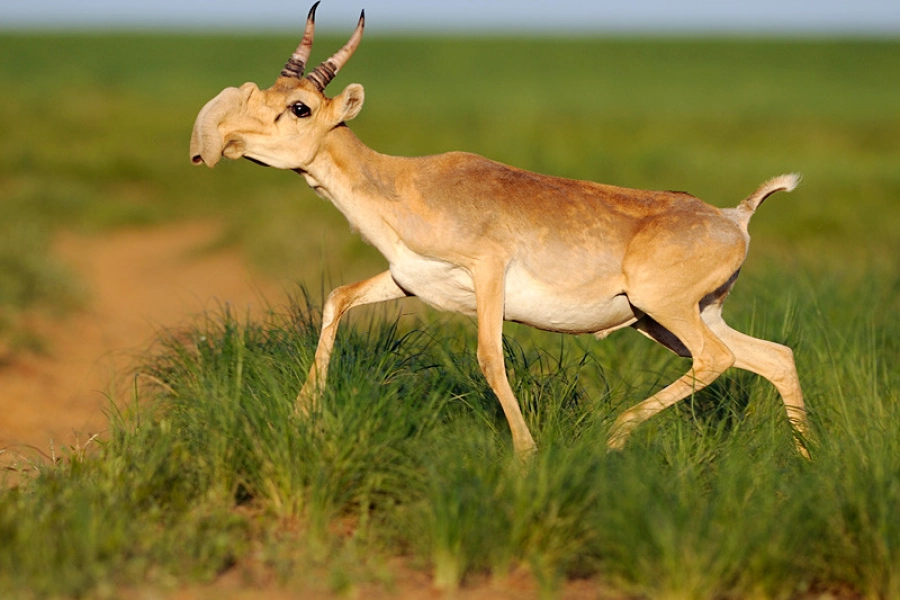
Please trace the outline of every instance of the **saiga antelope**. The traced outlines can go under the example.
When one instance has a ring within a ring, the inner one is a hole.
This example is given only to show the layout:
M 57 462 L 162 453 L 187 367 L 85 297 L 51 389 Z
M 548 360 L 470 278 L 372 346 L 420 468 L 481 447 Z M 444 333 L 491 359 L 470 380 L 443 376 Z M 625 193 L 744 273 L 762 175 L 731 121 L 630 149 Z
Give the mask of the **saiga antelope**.
M 686 193 L 635 190 L 532 173 L 462 152 L 412 158 L 383 155 L 364 145 L 346 125 L 363 108 L 364 87 L 352 83 L 333 99 L 323 95 L 326 87 L 359 46 L 364 26 L 364 11 L 350 39 L 338 52 L 304 76 L 313 40 L 316 3 L 310 10 L 303 38 L 272 87 L 263 91 L 252 83 L 225 89 L 202 108 L 194 125 L 190 148 L 191 162 L 214 167 L 222 156 L 295 171 L 344 214 L 351 226 L 384 255 L 390 268 L 370 279 L 335 289 L 324 304 L 322 329 L 312 366 L 296 402 L 303 411 L 315 401 L 325 384 L 339 321 L 349 308 L 414 295 L 433 307 L 477 317 L 477 360 L 508 421 L 516 454 L 527 456 L 536 448 L 507 378 L 501 337 L 503 320 L 523 323 L 544 330 L 602 337 L 628 325 L 693 362 L 688 373 L 619 416 L 611 430 L 607 446 L 618 450 L 638 424 L 709 384 L 732 365 L 767 378 L 779 391 L 802 453 L 807 426 L 801 388 L 790 348 L 748 336 L 726 326 L 720 311 L 748 253 L 748 220 L 771 193 L 794 190 L 800 177 L 786 174 L 764 183 L 735 208 L 718 209 Z

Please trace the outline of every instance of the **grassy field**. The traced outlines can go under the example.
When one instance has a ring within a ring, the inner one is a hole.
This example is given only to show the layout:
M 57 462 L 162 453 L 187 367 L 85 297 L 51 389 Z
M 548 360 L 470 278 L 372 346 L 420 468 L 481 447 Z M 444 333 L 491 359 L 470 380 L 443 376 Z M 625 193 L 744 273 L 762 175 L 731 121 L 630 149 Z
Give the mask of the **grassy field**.
M 58 464 L 41 466 L 0 496 L 0 593 L 23 597 L 108 596 L 125 585 L 170 587 L 237 569 L 250 582 L 276 580 L 290 587 L 348 593 L 364 585 L 396 586 L 393 558 L 430 573 L 442 588 L 529 568 L 549 597 L 580 577 L 635 598 L 790 598 L 825 592 L 882 599 L 900 596 L 900 320 L 900 169 L 900 43 L 847 41 L 368 39 L 332 86 L 358 81 L 367 87 L 367 105 L 352 127 L 376 150 L 407 155 L 465 149 L 528 169 L 628 186 L 687 190 L 719 206 L 733 205 L 770 175 L 799 170 L 805 178 L 800 190 L 771 199 L 753 219 L 751 255 L 725 314 L 736 328 L 793 346 L 814 426 L 811 463 L 795 456 L 776 394 L 766 382 L 738 371 L 639 429 L 625 452 L 607 455 L 603 442 L 615 415 L 685 371 L 688 364 L 627 330 L 603 342 L 507 328 L 507 357 L 513 383 L 541 451 L 525 472 L 513 458 L 506 424 L 476 365 L 471 322 L 419 310 L 412 303 L 359 316 L 341 334 L 328 394 L 318 414 L 300 419 L 291 406 L 313 356 L 322 281 L 343 282 L 377 271 L 384 262 L 349 232 L 341 216 L 293 175 L 237 162 L 210 171 L 189 166 L 187 145 L 194 116 L 204 103 L 226 85 L 271 82 L 297 41 L 284 37 L 0 35 L 0 313 L 11 336 L 22 310 L 60 310 L 78 303 L 79 287 L 47 251 L 56 231 L 68 227 L 99 235 L 118 227 L 213 215 L 229 224 L 221 243 L 238 245 L 264 270 L 294 274 L 313 291 L 255 324 L 212 313 L 148 354 L 132 398 L 114 398 L 109 435 L 94 453 L 70 449 Z M 322 38 L 316 48 L 334 48 L 338 41 Z

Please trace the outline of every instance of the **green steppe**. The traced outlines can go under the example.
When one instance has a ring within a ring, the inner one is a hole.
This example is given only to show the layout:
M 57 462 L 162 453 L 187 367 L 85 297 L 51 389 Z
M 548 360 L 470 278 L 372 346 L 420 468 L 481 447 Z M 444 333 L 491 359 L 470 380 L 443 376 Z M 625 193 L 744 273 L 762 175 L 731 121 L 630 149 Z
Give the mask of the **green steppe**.
M 53 234 L 65 228 L 98 235 L 119 227 L 214 216 L 229 224 L 220 244 L 239 246 L 259 268 L 297 279 L 296 301 L 251 324 L 229 314 L 204 315 L 190 334 L 161 341 L 142 369 L 157 382 L 111 403 L 109 436 L 93 454 L 72 450 L 56 465 L 44 465 L 0 494 L 0 595 L 7 597 L 116 597 L 116 590 L 138 586 L 168 589 L 237 568 L 250 582 L 261 571 L 289 588 L 351 593 L 362 585 L 396 586 L 395 557 L 447 588 L 528 568 L 550 598 L 578 578 L 634 598 L 802 598 L 837 590 L 856 598 L 900 597 L 900 269 L 900 41 L 847 40 L 368 38 L 330 91 L 354 81 L 366 85 L 367 105 L 352 127 L 365 142 L 381 152 L 409 155 L 465 149 L 527 169 L 633 187 L 686 190 L 719 206 L 732 206 L 770 176 L 798 170 L 805 178 L 798 191 L 770 199 L 753 218 L 751 254 L 725 314 L 735 328 L 793 346 L 813 423 L 812 461 L 796 456 L 777 396 L 767 382 L 737 371 L 639 429 L 624 453 L 607 454 L 603 441 L 615 415 L 686 370 L 689 364 L 627 330 L 604 340 L 543 334 L 509 325 L 506 349 L 511 378 L 541 451 L 524 471 L 512 455 L 506 424 L 476 365 L 472 322 L 418 309 L 404 317 L 393 307 L 356 317 L 340 337 L 329 390 L 318 412 L 305 419 L 292 414 L 292 402 L 313 357 L 322 288 L 376 272 L 384 261 L 352 234 L 339 214 L 291 174 L 237 162 L 210 171 L 189 166 L 187 145 L 195 113 L 223 86 L 271 82 L 297 41 L 285 36 L 92 35 L 16 34 L 0 33 L 0 337 L 10 346 L 31 344 L 19 321 L 23 311 L 70 311 L 82 298 L 78 281 L 48 254 Z M 330 51 L 343 41 L 321 37 L 316 52 Z

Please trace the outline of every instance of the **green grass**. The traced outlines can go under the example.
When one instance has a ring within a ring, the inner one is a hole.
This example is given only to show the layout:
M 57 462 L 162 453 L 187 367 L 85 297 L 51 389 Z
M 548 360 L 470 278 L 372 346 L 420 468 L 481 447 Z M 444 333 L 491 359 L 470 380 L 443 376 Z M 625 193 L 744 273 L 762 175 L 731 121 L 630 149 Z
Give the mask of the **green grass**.
M 208 317 L 188 330 L 166 337 L 144 368 L 133 400 L 112 414 L 109 438 L 96 453 L 72 453 L 68 460 L 42 467 L 41 475 L 0 497 L 0 591 L 79 595 L 112 586 L 208 580 L 233 567 L 250 579 L 262 569 L 286 585 L 337 591 L 372 581 L 391 586 L 388 564 L 396 556 L 433 573 L 437 586 L 454 587 L 476 576 L 502 577 L 520 565 L 532 570 L 545 592 L 552 595 L 569 578 L 588 578 L 642 597 L 787 597 L 840 585 L 877 599 L 900 594 L 900 523 L 900 461 L 898 375 L 884 356 L 900 333 L 895 322 L 825 324 L 822 314 L 849 311 L 860 300 L 877 302 L 881 283 L 859 293 L 837 290 L 816 298 L 788 278 L 775 281 L 790 300 L 769 306 L 741 324 L 753 333 L 794 343 L 814 425 L 811 463 L 797 456 L 776 394 L 765 381 L 739 373 L 641 427 L 624 453 L 607 454 L 603 441 L 620 408 L 656 390 L 668 373 L 685 366 L 637 335 L 619 335 L 603 343 L 546 334 L 506 345 L 511 376 L 541 450 L 525 470 L 514 456 L 505 422 L 476 367 L 471 326 L 380 318 L 346 330 L 339 338 L 331 385 L 318 411 L 306 418 L 293 413 L 293 399 L 312 359 L 319 316 L 303 301 L 261 323 L 242 323 L 229 314 Z M 613 370 L 604 365 L 615 354 L 640 358 Z
M 811 463 L 796 457 L 777 394 L 765 381 L 738 371 L 640 427 L 623 453 L 607 454 L 604 437 L 617 414 L 682 373 L 688 364 L 628 330 L 605 341 L 545 334 L 509 325 L 506 347 L 512 382 L 541 451 L 527 470 L 516 463 L 501 411 L 477 369 L 470 321 L 418 311 L 398 319 L 395 307 L 358 316 L 342 331 L 325 398 L 316 414 L 300 419 L 291 404 L 308 371 L 318 330 L 317 301 L 298 300 L 263 322 L 245 323 L 228 314 L 204 316 L 193 328 L 165 338 L 146 359 L 132 397 L 112 399 L 109 434 L 92 452 L 69 448 L 57 464 L 34 464 L 35 476 L 7 475 L 18 486 L 0 494 L 0 595 L 17 597 L 110 596 L 123 586 L 173 587 L 184 581 L 208 581 L 230 568 L 255 581 L 345 593 L 371 582 L 391 589 L 396 557 L 448 587 L 529 568 L 549 596 L 577 577 L 639 597 L 788 598 L 837 589 L 879 599 L 900 596 L 900 416 L 898 360 L 900 165 L 900 49 L 895 41 L 388 39 L 372 37 L 332 86 L 358 81 L 367 86 L 367 106 L 352 127 L 376 150 L 409 155 L 465 148 L 524 168 L 623 185 L 688 190 L 718 205 L 733 205 L 767 177 L 792 170 L 805 174 L 800 190 L 771 199 L 753 220 L 751 254 L 725 315 L 736 328 L 793 346 L 814 426 Z M 56 310 L 78 300 L 78 287 L 47 252 L 54 233 L 64 227 L 98 235 L 117 227 L 216 215 L 229 225 L 223 242 L 238 245 L 261 267 L 312 285 L 324 280 L 342 282 L 376 272 L 383 261 L 349 232 L 341 216 L 290 174 L 237 162 L 210 171 L 190 167 L 186 153 L 191 124 L 200 106 L 226 85 L 271 82 L 297 41 L 283 37 L 2 35 L 0 43 L 0 191 L 3 240 L 0 244 L 0 317 L 35 309 Z M 323 38 L 316 43 L 322 55 L 340 41 Z

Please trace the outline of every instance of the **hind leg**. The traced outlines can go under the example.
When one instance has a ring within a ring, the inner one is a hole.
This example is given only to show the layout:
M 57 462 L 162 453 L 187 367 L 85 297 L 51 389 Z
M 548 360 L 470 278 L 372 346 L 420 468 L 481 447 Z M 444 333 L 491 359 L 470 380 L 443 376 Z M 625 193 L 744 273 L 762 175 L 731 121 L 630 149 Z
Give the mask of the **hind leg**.
M 710 384 L 734 363 L 735 357 L 731 350 L 708 326 L 702 319 L 697 305 L 693 304 L 685 315 L 675 311 L 659 312 L 647 312 L 648 316 L 661 328 L 674 336 L 694 360 L 690 371 L 668 386 L 621 414 L 613 425 L 607 444 L 610 449 L 621 449 L 632 431 L 640 424 L 659 412 Z
M 728 345 L 717 336 L 701 316 L 701 307 L 706 299 L 713 300 L 724 297 L 733 284 L 745 256 L 747 240 L 743 231 L 730 220 L 712 214 L 683 211 L 645 220 L 631 242 L 623 262 L 626 295 L 633 306 L 647 316 L 633 325 L 640 331 L 679 353 L 692 357 L 692 368 L 679 379 L 620 415 L 614 424 L 607 445 L 613 449 L 621 448 L 634 428 L 655 414 L 710 384 L 735 362 L 735 357 Z
M 722 319 L 719 307 L 711 307 L 702 314 L 712 330 L 730 349 L 736 358 L 733 366 L 758 374 L 772 383 L 781 396 L 790 422 L 796 432 L 795 439 L 798 451 L 805 457 L 810 458 L 803 441 L 809 436 L 809 430 L 802 392 L 791 348 L 783 345 L 749 336 L 730 328 Z

